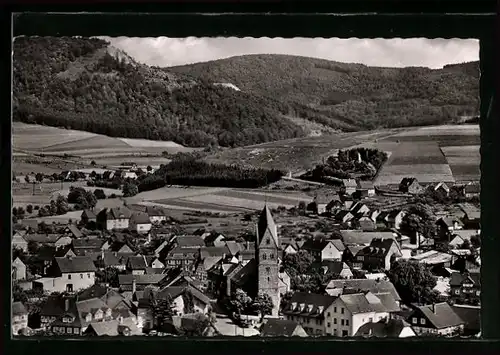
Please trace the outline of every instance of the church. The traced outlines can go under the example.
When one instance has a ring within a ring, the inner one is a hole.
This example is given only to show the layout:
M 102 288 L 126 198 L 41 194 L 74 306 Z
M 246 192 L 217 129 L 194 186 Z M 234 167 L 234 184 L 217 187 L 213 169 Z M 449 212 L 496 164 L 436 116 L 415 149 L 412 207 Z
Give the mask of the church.
M 230 296 L 238 287 L 244 290 L 252 299 L 260 293 L 268 294 L 271 297 L 273 304 L 272 316 L 278 316 L 281 296 L 290 289 L 290 278 L 285 272 L 280 272 L 281 254 L 281 246 L 277 226 L 267 205 L 266 205 L 260 214 L 259 219 L 256 225 L 255 257 L 245 264 L 240 263 L 229 268 L 223 271 L 225 282 L 226 296 Z

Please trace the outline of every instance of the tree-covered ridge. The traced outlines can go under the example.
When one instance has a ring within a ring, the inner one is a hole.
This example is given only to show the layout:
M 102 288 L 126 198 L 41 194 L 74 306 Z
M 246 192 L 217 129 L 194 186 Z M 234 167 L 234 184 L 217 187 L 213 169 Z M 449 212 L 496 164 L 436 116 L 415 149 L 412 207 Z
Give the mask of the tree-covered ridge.
M 202 82 L 197 82 L 186 77 L 136 63 L 106 51 L 108 43 L 99 39 L 34 37 L 20 37 L 14 43 L 14 119 L 25 122 L 59 126 L 113 136 L 162 140 L 171 140 L 187 146 L 203 146 L 216 143 L 225 146 L 238 146 L 296 137 L 304 135 L 303 129 L 282 116 L 289 113 L 289 108 L 279 101 Z
M 347 122 L 362 128 L 393 127 L 413 125 L 438 124 L 449 122 L 458 116 L 477 114 L 479 109 L 479 62 L 475 62 L 448 66 L 439 70 L 418 67 L 406 68 L 388 68 L 370 67 L 359 64 L 350 64 L 312 58 L 284 55 L 245 55 L 203 63 L 167 68 L 172 72 L 187 74 L 194 78 L 214 82 L 227 82 L 235 85 L 245 92 L 278 98 L 286 102 L 298 103 L 310 109 Z

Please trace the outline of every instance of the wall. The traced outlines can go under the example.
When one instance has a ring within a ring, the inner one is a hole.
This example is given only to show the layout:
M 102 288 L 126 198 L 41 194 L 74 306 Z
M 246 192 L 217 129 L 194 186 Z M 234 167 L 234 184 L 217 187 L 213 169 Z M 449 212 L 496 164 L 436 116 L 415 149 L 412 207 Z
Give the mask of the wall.
M 26 266 L 22 263 L 15 263 L 14 261 L 13 266 L 13 280 L 22 280 L 26 279 Z
M 63 276 L 51 278 L 52 282 L 48 278 L 47 281 L 42 283 L 44 290 L 50 292 L 66 292 L 68 283 L 73 285 L 73 291 L 75 292 L 79 290 L 89 288 L 95 284 L 95 272 L 90 272 L 88 273 L 73 273 L 63 274 Z M 67 278 L 70 274 L 71 278 Z M 38 283 L 35 280 L 34 283 Z
M 324 316 L 325 314 L 324 320 L 320 320 L 315 318 L 309 317 L 305 317 L 297 315 L 285 315 L 285 319 L 295 321 L 301 325 L 308 335 L 329 335 L 333 334 L 333 305 L 324 310 Z M 327 326 L 330 325 L 330 327 Z
M 129 228 L 129 219 L 122 219 L 112 220 L 112 219 L 106 221 L 106 228 L 107 230 L 120 229 L 125 229 Z
M 181 295 L 174 299 L 173 300 L 173 309 L 178 313 L 176 314 L 180 316 L 183 315 L 185 310 L 184 309 L 185 306 L 183 297 Z
M 153 327 L 153 316 L 152 311 L 148 308 L 139 308 L 137 311 L 137 324 L 138 328 L 143 329 L 152 329 Z
M 352 323 L 350 331 L 351 333 L 348 335 L 356 334 L 360 327 L 365 324 L 370 322 L 370 317 L 374 323 L 384 318 L 387 318 L 391 315 L 387 312 L 378 313 L 374 312 L 367 312 L 369 313 L 354 314 L 352 317 Z
M 328 243 L 326 247 L 322 250 L 321 255 L 321 260 L 341 260 L 342 256 L 342 254 L 333 244 L 329 243 Z
M 164 221 L 166 220 L 166 216 L 149 216 L 149 218 L 152 224 L 153 223 L 161 223 L 159 222 Z
M 145 274 L 145 270 L 132 270 L 132 275 L 143 275 Z
M 411 327 L 404 327 L 399 335 L 399 338 L 411 337 L 416 336 L 415 332 L 413 331 Z
M 129 228 L 136 230 L 137 232 L 141 234 L 145 234 L 149 232 L 151 230 L 152 226 L 152 224 L 151 223 L 145 224 L 146 223 L 137 224 L 133 222 L 132 221 L 129 225 Z
M 351 279 L 353 278 L 353 274 L 351 270 L 347 268 L 345 269 L 343 269 L 340 274 L 339 273 L 340 278 L 345 279 Z
M 19 330 L 26 328 L 28 325 L 28 317 L 27 313 L 22 315 L 16 315 L 12 317 L 12 329 L 13 335 L 18 335 Z
M 308 337 L 308 335 L 305 331 L 302 326 L 298 325 L 292 334 L 292 336 L 304 337 Z

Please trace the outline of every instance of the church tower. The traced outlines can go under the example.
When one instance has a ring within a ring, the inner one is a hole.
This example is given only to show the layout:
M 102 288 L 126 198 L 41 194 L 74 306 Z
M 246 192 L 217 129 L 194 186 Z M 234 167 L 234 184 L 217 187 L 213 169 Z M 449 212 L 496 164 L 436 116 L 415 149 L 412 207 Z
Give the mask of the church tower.
M 258 270 L 258 292 L 268 294 L 271 298 L 273 302 L 272 316 L 277 316 L 279 311 L 280 302 L 279 281 L 279 258 L 278 260 L 280 246 L 277 228 L 270 211 L 266 204 L 260 215 L 259 220 L 256 226 L 256 252 L 255 256 Z

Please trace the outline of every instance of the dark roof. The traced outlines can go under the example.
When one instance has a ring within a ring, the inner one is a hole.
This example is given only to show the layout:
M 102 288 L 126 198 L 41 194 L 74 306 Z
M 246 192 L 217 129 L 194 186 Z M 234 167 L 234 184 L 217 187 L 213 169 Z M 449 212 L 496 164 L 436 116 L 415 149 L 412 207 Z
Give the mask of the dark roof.
M 49 295 L 40 312 L 40 316 L 55 316 L 55 317 L 63 315 L 65 312 L 65 301 L 68 300 L 68 307 L 69 305 L 68 311 L 72 313 L 77 314 L 76 301 L 74 297 L 64 297 L 60 295 Z
M 201 247 L 205 246 L 205 243 L 201 236 L 178 236 L 175 238 L 175 242 L 178 246 L 179 247 L 184 248 Z
M 73 239 L 72 242 L 73 248 L 77 249 L 78 248 L 83 248 L 100 249 L 104 243 L 105 242 L 101 239 L 95 238 L 82 238 L 78 239 Z
M 59 268 L 62 273 L 86 272 L 90 272 L 97 271 L 93 261 L 91 257 L 85 256 L 78 256 L 74 257 L 56 257 L 55 259 Z
M 384 319 L 377 322 L 372 322 L 363 324 L 358 330 L 354 336 L 358 336 L 389 337 L 398 337 L 403 329 L 410 326 L 406 321 L 399 319 L 390 319 L 388 320 Z
M 373 239 L 369 246 L 366 247 L 359 251 L 357 255 L 369 256 L 374 257 L 385 258 L 393 244 L 397 242 L 392 239 Z
M 271 319 L 267 319 L 260 329 L 260 336 L 270 336 L 274 337 L 285 336 L 292 336 L 295 330 L 300 326 L 297 322 L 289 320 L 273 318 L 269 318 Z
M 152 284 L 157 284 L 161 281 L 167 276 L 163 274 L 151 274 L 137 275 L 127 274 L 125 275 L 118 275 L 119 281 L 120 286 L 125 285 L 132 285 L 132 284 L 135 279 L 136 284 L 147 284 L 145 285 Z
M 279 240 L 277 233 L 277 227 L 270 211 L 267 205 L 266 205 L 260 214 L 257 226 L 258 238 L 262 238 L 267 230 L 269 231 L 271 236 L 274 240 L 275 244 L 278 248 L 280 247 Z M 260 243 L 260 239 L 256 242 Z
M 348 310 L 353 314 L 365 313 L 372 312 L 387 312 L 389 311 L 379 298 L 369 291 L 368 293 L 361 293 L 343 294 L 338 297 L 343 301 L 343 302 Z
M 360 180 L 359 182 L 358 180 L 358 189 L 373 189 L 374 187 L 373 182 L 369 181 L 364 181 Z
M 147 264 L 145 258 L 142 256 L 132 256 L 127 259 L 127 267 L 133 270 L 146 270 L 147 266 Z
M 436 329 L 440 329 L 450 327 L 457 326 L 465 323 L 454 311 L 448 303 L 443 302 L 439 304 L 419 306 L 417 307 L 420 311 Z
M 222 256 L 227 255 L 229 254 L 229 250 L 226 245 L 222 247 L 204 247 L 200 249 L 200 253 L 202 258 L 208 257 L 211 256 L 215 257 L 216 256 Z
M 312 293 L 300 292 L 295 292 L 292 296 L 288 304 L 288 306 L 283 312 L 284 314 L 293 315 L 299 315 L 313 317 L 322 317 L 324 312 L 337 298 L 332 296 Z M 302 310 L 301 305 L 306 305 Z
M 137 224 L 150 224 L 151 222 L 148 214 L 138 211 L 136 211 L 132 213 L 130 218 L 131 220 L 131 222 L 133 222 Z
M 109 289 L 107 287 L 99 285 L 100 284 L 96 284 L 92 286 L 91 287 L 84 290 L 78 294 L 78 301 L 82 301 L 94 298 L 100 298 L 104 296 L 108 293 Z
M 81 217 L 85 217 L 89 219 L 94 219 L 96 218 L 96 214 L 92 211 L 87 209 L 82 212 Z
M 158 297 L 166 297 L 166 295 L 170 295 L 171 298 L 174 299 L 180 295 L 190 291 L 193 297 L 207 305 L 210 304 L 210 299 L 198 289 L 190 285 L 186 286 L 173 286 L 167 287 L 158 292 Z
M 257 271 L 257 264 L 255 260 L 256 259 L 252 259 L 247 263 L 239 270 L 234 274 L 231 277 L 231 282 L 235 284 L 240 286 L 245 285 L 256 275 Z
M 478 184 L 467 184 L 464 189 L 465 193 L 480 193 L 480 185 Z
M 350 219 L 354 218 L 354 215 L 349 211 L 345 210 L 341 210 L 335 215 L 335 219 L 339 220 L 343 220 L 347 215 L 348 219 L 350 215 Z
M 318 204 L 327 204 L 334 200 L 338 200 L 340 199 L 338 195 L 337 194 L 327 193 L 318 193 L 314 198 L 314 202 Z
M 375 239 L 395 239 L 394 233 L 392 232 L 367 231 L 354 230 L 341 230 L 340 232 L 342 236 L 343 241 L 345 245 L 352 244 L 369 244 Z
M 376 223 L 372 220 L 369 218 L 362 218 L 358 220 L 358 222 L 359 228 L 364 231 L 371 231 L 376 229 Z
M 54 243 L 63 236 L 59 235 L 61 234 L 27 234 L 23 237 L 27 242 L 31 241 L 39 243 L 46 243 L 50 244 Z
M 477 286 L 481 286 L 480 273 L 478 272 L 462 273 L 462 274 L 458 272 L 454 272 L 451 276 L 449 284 L 451 285 L 449 286 L 461 286 L 463 282 L 467 281 L 469 279 L 471 280 L 473 284 Z
M 154 206 L 146 206 L 145 211 L 146 214 L 151 217 L 165 216 L 165 212 L 160 207 Z
M 195 258 L 197 254 L 198 254 L 200 249 L 198 248 L 185 248 L 177 247 L 175 248 L 169 252 L 166 259 L 191 259 Z
M 317 238 L 310 238 L 306 240 L 302 246 L 302 249 L 307 250 L 317 251 L 321 251 L 328 245 L 329 241 L 325 238 L 321 238 L 315 237 Z
M 323 274 L 330 273 L 331 273 L 335 275 L 339 275 L 343 269 L 350 269 L 347 264 L 341 261 L 328 260 L 324 260 L 321 262 L 316 262 L 311 265 L 312 268 L 316 270 L 326 270 Z
M 114 266 L 122 265 L 118 256 L 114 254 L 116 253 L 110 252 L 103 252 L 99 258 L 99 262 L 101 263 L 103 267 Z
M 393 284 L 387 280 L 381 280 L 359 279 L 346 279 L 342 280 L 341 279 L 337 280 L 331 280 L 328 284 L 327 289 L 344 289 L 344 293 L 361 290 L 362 291 L 370 291 L 375 294 L 388 292 L 392 294 L 393 298 L 397 301 L 400 301 L 401 299 Z
M 223 239 L 225 239 L 224 235 L 223 235 L 219 233 L 212 232 L 204 238 L 204 243 L 207 245 L 212 243 L 220 236 L 222 236 Z M 200 236 L 204 234 L 202 232 L 202 234 Z M 193 234 L 196 235 L 198 234 Z
M 15 315 L 19 315 L 28 314 L 28 312 L 23 303 L 21 302 L 13 302 L 12 305 L 12 314 Z
M 100 215 L 104 214 L 108 220 L 121 219 L 123 218 L 128 219 L 131 217 L 132 213 L 129 209 L 123 206 L 118 206 L 120 207 L 110 208 L 106 208 L 101 211 L 100 211 L 98 215 Z
M 465 323 L 465 328 L 479 332 L 480 330 L 480 320 L 481 308 L 480 306 L 458 305 L 451 306 L 453 310 Z

